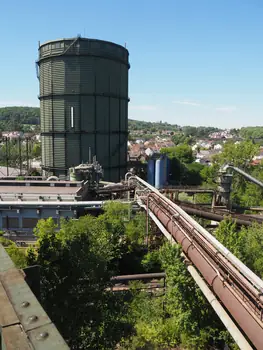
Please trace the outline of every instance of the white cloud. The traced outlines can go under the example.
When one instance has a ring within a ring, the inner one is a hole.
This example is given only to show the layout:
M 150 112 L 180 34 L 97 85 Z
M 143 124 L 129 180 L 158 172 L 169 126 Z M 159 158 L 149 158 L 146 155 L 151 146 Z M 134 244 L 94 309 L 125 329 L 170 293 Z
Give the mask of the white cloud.
M 129 105 L 129 109 L 132 110 L 147 111 L 153 111 L 157 109 L 157 107 L 153 105 Z
M 234 106 L 226 106 L 224 107 L 217 107 L 216 110 L 217 111 L 225 113 L 230 113 L 235 111 L 238 109 Z
M 225 113 L 229 113 L 233 112 L 237 110 L 237 107 L 233 106 L 223 106 L 215 107 L 212 105 L 207 104 L 203 104 L 199 102 L 188 100 L 177 100 L 172 102 L 175 104 L 177 104 L 189 106 L 202 107 L 208 109 L 213 109 L 219 112 Z
M 193 101 L 185 100 L 177 100 L 172 102 L 175 104 L 187 105 L 192 106 L 201 106 L 201 104 L 197 102 Z

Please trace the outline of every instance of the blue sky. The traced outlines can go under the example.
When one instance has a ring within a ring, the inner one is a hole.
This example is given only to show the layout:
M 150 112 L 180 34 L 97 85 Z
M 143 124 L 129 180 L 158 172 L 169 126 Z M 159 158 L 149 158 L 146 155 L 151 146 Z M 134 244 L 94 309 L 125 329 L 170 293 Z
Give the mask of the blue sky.
M 92 0 L 69 1 L 53 0 L 38 1 L 28 0 L 1 0 L 0 5 L 1 20 L 0 25 L 1 40 L 0 53 L 0 106 L 9 105 L 38 105 L 38 82 L 36 77 L 35 62 L 37 55 L 38 42 L 79 35 L 112 41 L 122 45 L 127 44 L 131 62 L 129 92 L 131 100 L 129 111 L 129 118 L 151 121 L 161 120 L 182 125 L 211 125 L 223 127 L 237 127 L 249 125 L 262 125 L 263 119 L 263 0 L 102 0 L 98 1 Z

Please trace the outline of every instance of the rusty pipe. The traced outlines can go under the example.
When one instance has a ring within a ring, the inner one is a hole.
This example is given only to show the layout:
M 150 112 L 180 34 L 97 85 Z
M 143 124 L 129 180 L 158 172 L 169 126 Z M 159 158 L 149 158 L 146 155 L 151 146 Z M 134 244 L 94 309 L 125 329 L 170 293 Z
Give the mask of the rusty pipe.
M 173 228 L 174 224 L 168 214 L 164 213 L 160 208 L 156 202 L 152 201 L 149 204 L 149 208 L 167 230 L 168 232 L 173 233 L 173 236 L 176 241 L 181 244 L 183 250 L 187 255 L 190 261 L 195 265 L 207 282 L 212 288 L 214 292 L 219 298 L 248 337 L 257 349 L 263 349 L 263 325 L 261 321 L 254 318 L 250 311 L 244 304 L 238 295 L 233 291 L 231 287 L 226 281 L 222 281 L 221 279 L 213 268 L 191 242 L 178 227 Z
M 159 279 L 164 278 L 166 277 L 166 273 L 162 272 L 158 273 L 154 273 L 138 274 L 126 275 L 114 276 L 110 279 L 113 281 L 126 281 L 137 280 L 154 279 Z
M 229 332 L 240 348 L 242 350 L 250 350 L 251 348 L 244 336 L 240 331 L 236 325 L 224 309 L 220 302 L 216 298 L 214 294 L 203 280 L 196 270 L 192 265 L 187 264 L 187 268 L 189 272 L 203 293 L 206 298 L 217 314 Z M 177 244 L 173 237 L 160 222 L 153 213 L 149 209 L 149 215 L 158 226 L 160 230 L 165 236 L 171 245 Z M 146 206 L 139 201 L 139 205 L 146 210 Z
M 237 258 L 225 247 L 214 237 L 200 225 L 196 221 L 177 205 L 163 195 L 156 189 L 138 176 L 132 177 L 139 183 L 149 189 L 165 202 L 169 206 L 173 208 L 196 230 L 201 234 L 220 252 L 245 276 L 249 280 L 258 288 L 260 292 L 263 292 L 263 281 L 244 264 Z
M 195 215 L 202 218 L 207 219 L 218 221 L 221 221 L 225 219 L 225 216 L 220 214 L 207 211 L 198 208 L 194 208 L 183 203 L 180 203 L 180 207 L 188 214 L 193 215 Z M 246 226 L 250 226 L 252 225 L 252 221 L 249 221 L 237 218 L 233 218 L 239 226 L 240 225 Z

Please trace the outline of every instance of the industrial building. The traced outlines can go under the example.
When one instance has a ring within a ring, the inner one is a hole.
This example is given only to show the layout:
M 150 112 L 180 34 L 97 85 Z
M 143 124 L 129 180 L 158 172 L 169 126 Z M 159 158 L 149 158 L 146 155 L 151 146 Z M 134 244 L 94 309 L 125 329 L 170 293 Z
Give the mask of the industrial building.
M 91 210 L 101 208 L 103 202 L 93 201 L 87 201 L 91 185 L 89 181 L 63 181 L 27 180 L 18 180 L 14 181 L 6 180 L 0 180 L 0 230 L 7 231 L 14 233 L 21 233 L 25 232 L 32 233 L 33 229 L 36 225 L 39 219 L 45 219 L 52 217 L 58 225 L 61 217 L 68 218 L 77 218 Z
M 103 202 L 101 201 L 60 202 L 46 202 L 30 201 L 26 202 L 12 201 L 0 202 L 0 230 L 7 232 L 12 236 L 16 236 L 20 239 L 25 240 L 25 237 L 20 235 L 24 233 L 31 234 L 28 236 L 32 239 L 32 233 L 37 224 L 39 219 L 47 219 L 51 217 L 59 227 L 61 218 L 68 219 L 77 219 L 79 216 L 87 214 L 94 210 L 97 211 L 102 208 Z
M 46 175 L 55 175 L 62 178 L 68 175 L 68 168 L 89 160 L 89 148 L 104 170 L 104 180 L 116 182 L 124 178 L 127 165 L 128 109 L 128 84 L 129 54 L 127 49 L 115 43 L 99 40 L 78 37 L 76 38 L 55 40 L 39 45 L 38 74 L 40 85 L 41 133 L 42 151 L 42 167 Z
M 56 201 L 60 202 L 69 201 L 75 201 L 86 200 L 85 196 L 87 196 L 88 188 L 84 181 L 55 181 L 33 180 L 17 180 L 13 181 L 0 179 L 0 200 L 2 203 L 8 201 L 12 202 L 15 201 L 19 201 L 23 202 L 30 201 Z

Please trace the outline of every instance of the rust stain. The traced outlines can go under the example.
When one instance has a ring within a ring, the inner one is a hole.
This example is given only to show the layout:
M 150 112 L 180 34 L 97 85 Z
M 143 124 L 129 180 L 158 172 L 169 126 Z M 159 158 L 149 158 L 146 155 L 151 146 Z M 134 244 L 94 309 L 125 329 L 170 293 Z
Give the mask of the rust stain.
M 4 341 L 5 347 L 6 350 L 31 350 L 33 349 L 29 342 L 28 341 L 26 334 L 24 333 L 19 325 L 13 325 L 15 326 L 7 327 L 2 329 L 2 337 Z
M 13 324 L 18 323 L 19 321 L 11 303 L 10 302 L 6 293 L 1 282 L 0 283 L 0 326 L 4 327 Z

